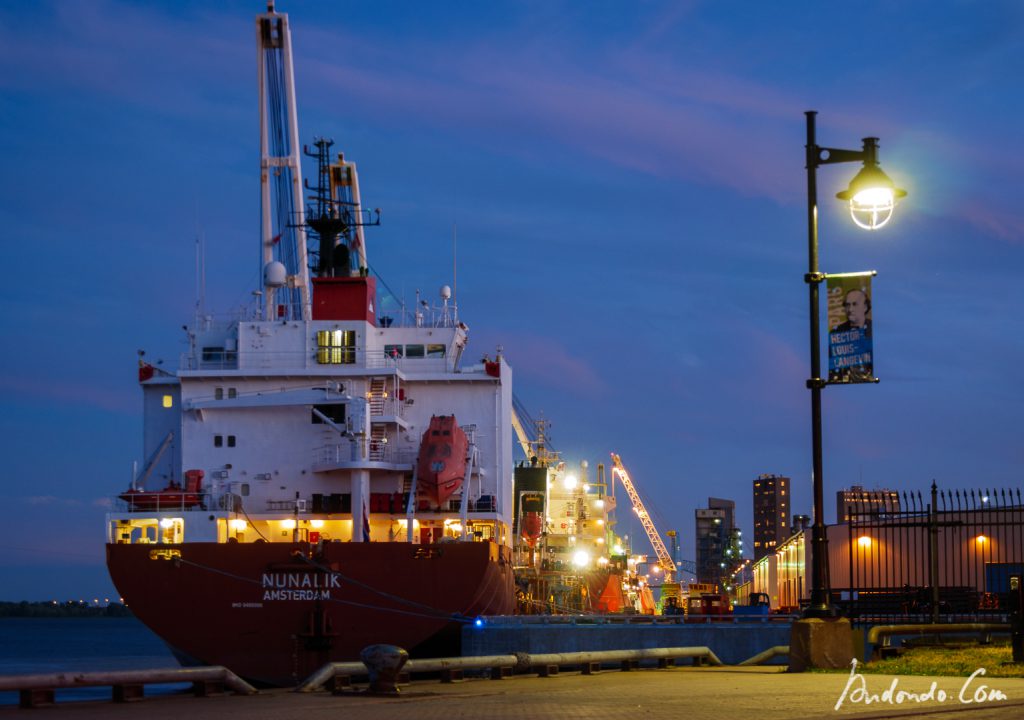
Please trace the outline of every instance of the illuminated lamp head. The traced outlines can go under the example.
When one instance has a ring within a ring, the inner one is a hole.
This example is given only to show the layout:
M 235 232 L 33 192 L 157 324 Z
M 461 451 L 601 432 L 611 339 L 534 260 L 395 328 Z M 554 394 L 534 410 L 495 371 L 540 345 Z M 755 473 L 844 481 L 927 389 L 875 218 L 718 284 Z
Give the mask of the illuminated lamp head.
M 836 198 L 849 202 L 851 217 L 859 227 L 869 230 L 876 230 L 886 225 L 891 218 L 897 201 L 907 195 L 906 191 L 895 187 L 895 183 L 878 167 L 877 154 L 878 138 L 864 138 L 864 166 L 851 181 L 847 190 L 837 193 Z

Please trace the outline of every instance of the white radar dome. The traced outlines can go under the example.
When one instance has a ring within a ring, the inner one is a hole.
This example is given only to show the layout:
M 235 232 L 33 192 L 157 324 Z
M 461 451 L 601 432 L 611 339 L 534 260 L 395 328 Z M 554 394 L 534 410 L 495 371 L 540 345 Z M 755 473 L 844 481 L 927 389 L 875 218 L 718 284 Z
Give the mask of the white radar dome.
M 440 288 L 440 297 L 445 300 L 450 299 L 452 294 L 452 291 L 450 287 L 445 285 Z
M 264 266 L 264 284 L 269 287 L 281 287 L 285 285 L 287 280 L 287 273 L 284 264 L 278 261 L 271 261 Z

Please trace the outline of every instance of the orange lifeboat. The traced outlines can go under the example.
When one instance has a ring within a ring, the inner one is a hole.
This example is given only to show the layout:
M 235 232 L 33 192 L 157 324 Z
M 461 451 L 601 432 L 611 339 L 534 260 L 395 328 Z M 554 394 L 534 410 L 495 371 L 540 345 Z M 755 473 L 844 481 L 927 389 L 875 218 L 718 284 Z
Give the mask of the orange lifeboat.
M 157 491 L 130 489 L 118 496 L 127 503 L 130 511 L 150 511 L 186 509 L 202 505 L 202 491 L 201 487 L 204 474 L 202 470 L 196 469 L 185 471 L 186 485 L 183 489 L 178 483 L 172 480 L 165 489 Z
M 454 415 L 448 416 L 432 416 L 429 426 L 422 438 L 418 459 L 417 469 L 420 492 L 434 507 L 441 507 L 463 484 L 466 472 L 468 445 L 468 439 L 465 432 L 458 425 Z
M 543 531 L 544 519 L 544 496 L 540 494 L 530 494 L 524 493 L 521 498 L 522 508 L 521 534 L 530 548 L 535 547 Z

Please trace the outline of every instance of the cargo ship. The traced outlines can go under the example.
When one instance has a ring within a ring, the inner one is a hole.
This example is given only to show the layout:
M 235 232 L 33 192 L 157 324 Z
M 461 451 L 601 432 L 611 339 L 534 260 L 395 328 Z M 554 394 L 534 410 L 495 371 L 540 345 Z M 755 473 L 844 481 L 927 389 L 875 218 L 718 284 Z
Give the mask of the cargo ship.
M 222 664 L 247 679 L 269 685 L 293 685 L 329 661 L 356 659 L 365 646 L 377 643 L 397 644 L 419 657 L 457 654 L 460 629 L 481 615 L 512 614 L 516 599 L 513 554 L 512 370 L 501 355 L 469 355 L 469 327 L 461 320 L 454 291 L 443 285 L 435 302 L 417 297 L 414 307 L 382 312 L 376 277 L 368 263 L 367 230 L 380 222 L 380 212 L 363 208 L 356 166 L 323 138 L 303 150 L 315 160 L 317 179 L 302 183 L 288 17 L 271 5 L 256 20 L 259 67 L 261 230 L 251 249 L 260 253 L 262 275 L 252 306 L 229 317 L 215 317 L 200 309 L 187 331 L 188 349 L 173 372 L 139 358 L 144 417 L 142 465 L 118 495 L 106 519 L 108 569 L 129 608 L 187 664 Z M 534 516 L 527 523 L 536 532 L 541 518 Z
M 630 556 L 626 542 L 615 533 L 613 515 L 617 502 L 613 484 L 606 482 L 605 467 L 599 462 L 595 478 L 589 476 L 589 462 L 567 463 L 551 446 L 547 436 L 547 421 L 532 421 L 533 431 L 528 433 L 527 424 L 514 409 L 513 427 L 526 460 L 517 465 L 514 472 L 513 502 L 515 539 L 513 556 L 516 572 L 517 614 L 611 614 L 644 612 L 638 599 L 643 581 L 636 572 L 636 559 Z

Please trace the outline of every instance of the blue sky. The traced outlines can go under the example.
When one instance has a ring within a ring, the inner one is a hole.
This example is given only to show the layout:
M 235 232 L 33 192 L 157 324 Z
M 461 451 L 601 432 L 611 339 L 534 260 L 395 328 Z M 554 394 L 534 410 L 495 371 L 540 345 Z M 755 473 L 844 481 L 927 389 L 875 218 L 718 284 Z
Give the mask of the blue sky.
M 364 203 L 383 209 L 384 224 L 368 234 L 369 261 L 398 294 L 433 293 L 451 280 L 453 224 L 458 226 L 458 298 L 474 352 L 491 354 L 499 344 L 515 371 L 516 393 L 532 411 L 553 421 L 552 440 L 570 462 L 620 453 L 663 529 L 679 529 L 685 557 L 693 557 L 693 512 L 711 495 L 736 499 L 741 528 L 751 530 L 751 482 L 761 472 L 793 477 L 795 511 L 809 511 L 811 491 L 806 287 L 805 110 L 817 109 L 819 144 L 856 149 L 866 135 L 879 137 L 881 165 L 909 194 L 890 226 L 872 235 L 855 229 L 835 195 L 858 169 L 853 164 L 820 171 L 822 269 L 833 272 L 874 269 L 875 386 L 826 388 L 824 418 L 826 520 L 831 521 L 834 491 L 851 484 L 906 489 L 1021 486 L 1024 449 L 1020 439 L 1024 226 L 1020 199 L 1024 96 L 1024 7 L 1016 2 L 733 3 L 689 2 L 300 3 L 278 2 L 293 24 L 301 139 L 326 134 L 360 167 Z M 3 2 L 0 53 L 0 211 L 10 281 L 2 286 L 0 401 L 2 598 L 105 597 L 113 592 L 102 565 L 104 502 L 125 488 L 141 447 L 141 398 L 134 378 L 137 348 L 176 366 L 195 300 L 194 245 L 197 232 L 206 236 L 208 307 L 226 310 L 246 302 L 257 281 L 258 165 L 254 20 L 262 2 Z

